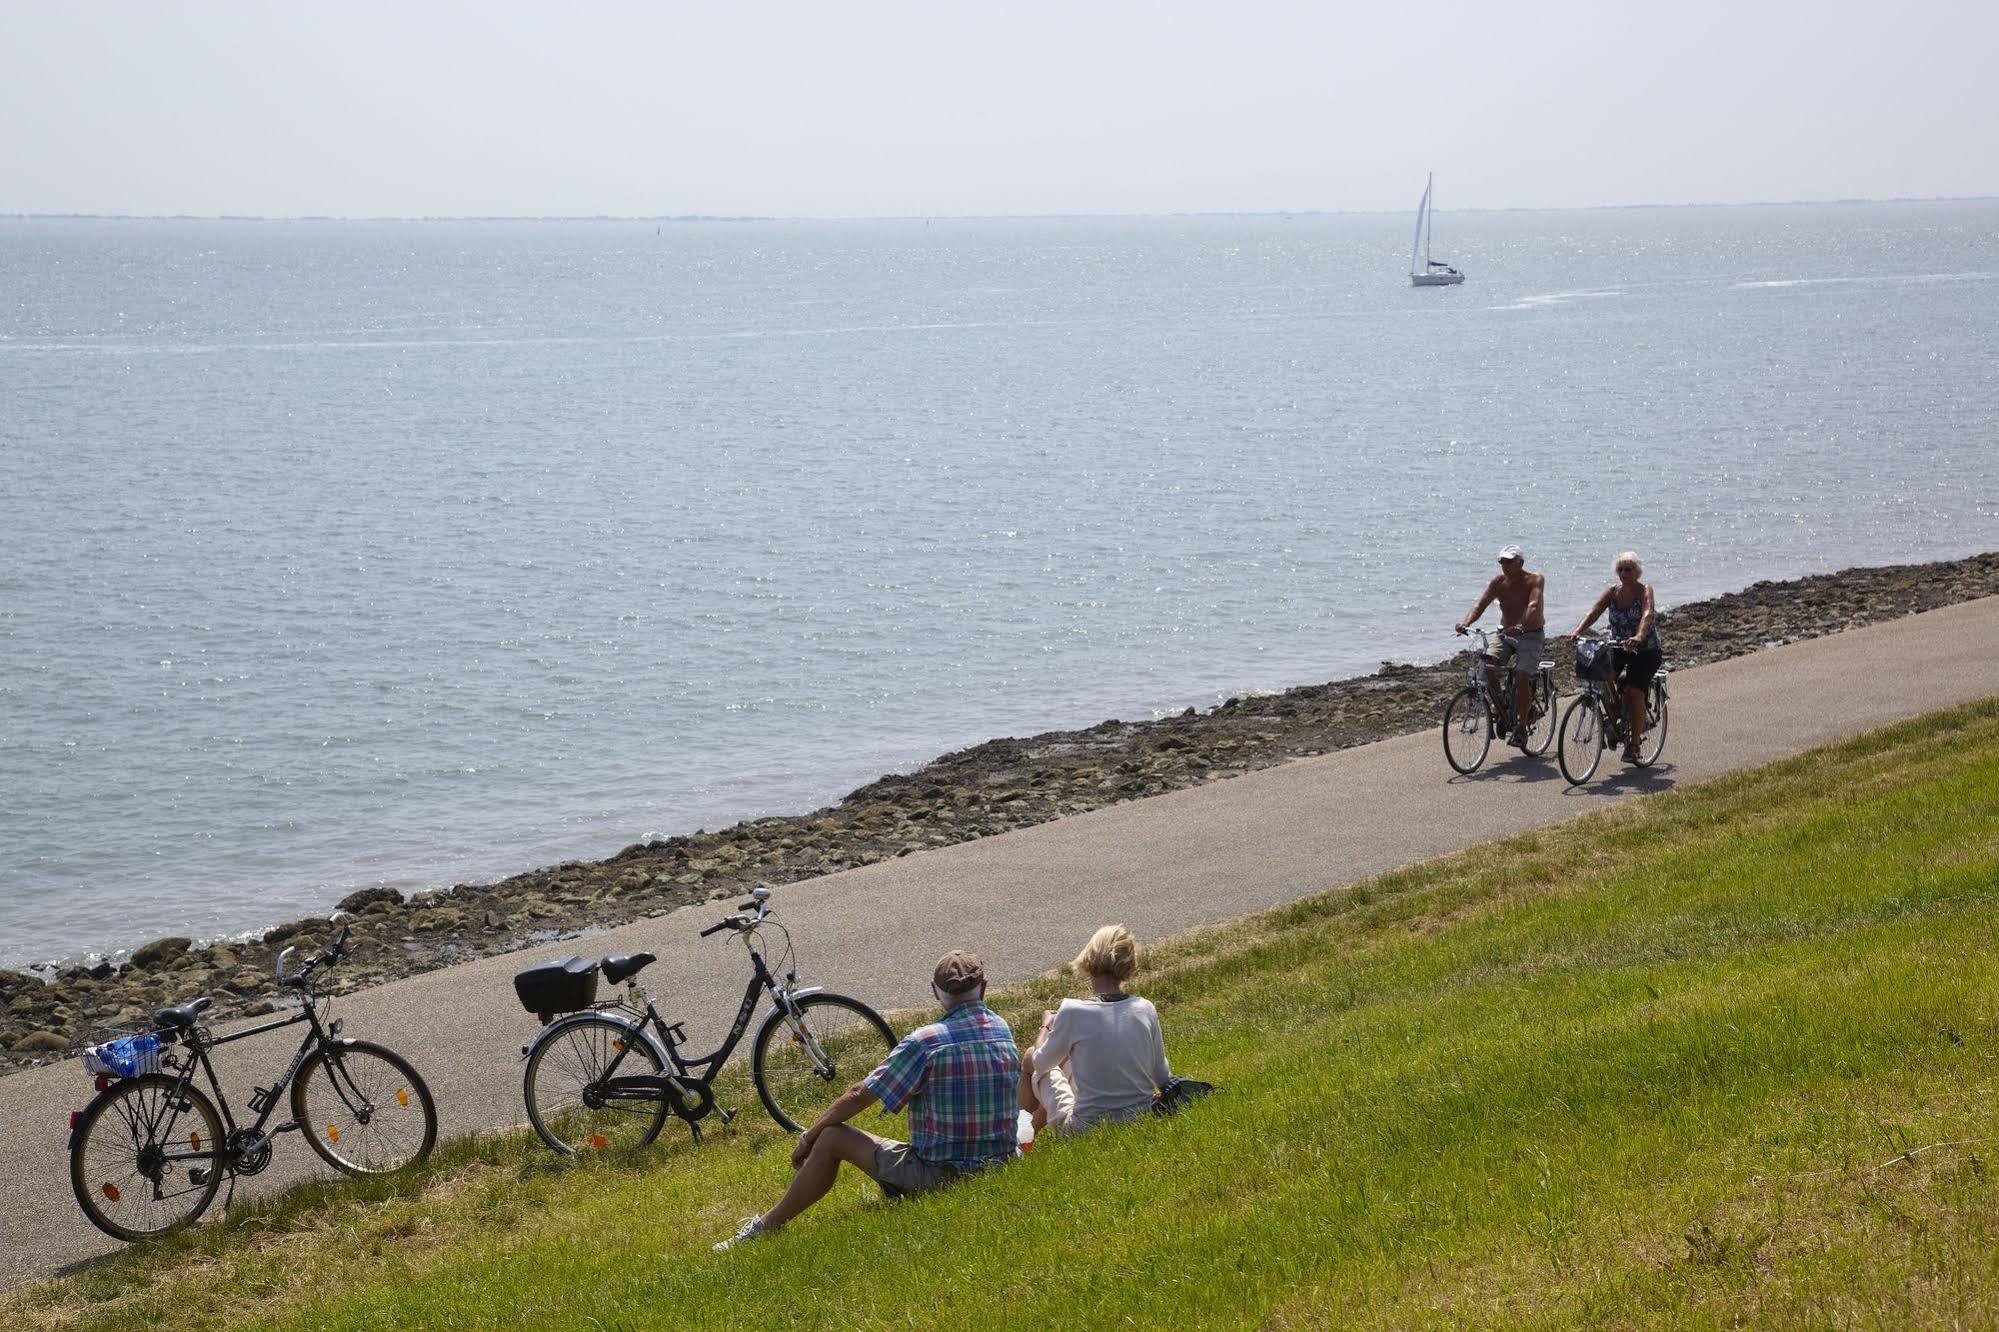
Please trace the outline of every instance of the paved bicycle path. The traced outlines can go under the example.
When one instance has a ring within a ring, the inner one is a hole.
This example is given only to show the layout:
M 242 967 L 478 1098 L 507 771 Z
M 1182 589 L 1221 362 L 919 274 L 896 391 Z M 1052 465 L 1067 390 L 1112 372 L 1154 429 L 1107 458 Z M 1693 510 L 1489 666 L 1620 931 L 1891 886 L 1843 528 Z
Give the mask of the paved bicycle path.
M 806 980 L 855 993 L 884 1008 L 925 1005 L 930 963 L 949 946 L 980 951 L 996 984 L 1033 975 L 1065 962 L 1098 924 L 1124 919 L 1143 940 L 1246 913 L 1645 793 L 1753 766 L 1933 709 L 1999 693 L 1999 597 L 1676 673 L 1668 748 L 1658 768 L 1623 770 L 1610 755 L 1593 785 L 1566 790 L 1553 759 L 1527 760 L 1499 747 L 1475 778 L 1453 778 L 1432 730 L 789 886 L 775 896 L 779 917 L 794 930 Z M 696 1048 L 710 1048 L 734 1014 L 747 966 L 726 938 L 697 939 L 725 904 L 705 904 L 580 939 L 399 980 L 341 1001 L 347 1033 L 379 1040 L 412 1057 L 435 1092 L 445 1135 L 522 1122 L 517 1052 L 537 1026 L 514 1002 L 509 977 L 529 959 L 649 948 L 661 958 L 646 975 L 668 1018 L 684 1018 Z M 116 1247 L 87 1226 L 70 1195 L 64 1147 L 69 1116 L 91 1093 L 77 1062 L 0 1077 L 0 1288 L 43 1275 Z M 297 1029 L 245 1041 L 222 1052 L 219 1070 L 233 1099 L 284 1066 Z M 252 1195 L 325 1169 L 289 1134 L 269 1171 L 238 1191 Z

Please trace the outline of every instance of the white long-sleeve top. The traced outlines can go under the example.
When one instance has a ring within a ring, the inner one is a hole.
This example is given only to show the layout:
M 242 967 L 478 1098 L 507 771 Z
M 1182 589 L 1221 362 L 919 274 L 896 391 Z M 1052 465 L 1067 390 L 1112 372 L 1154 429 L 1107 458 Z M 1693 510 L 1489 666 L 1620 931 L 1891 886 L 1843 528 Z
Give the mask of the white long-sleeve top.
M 1124 1118 L 1149 1108 L 1154 1092 L 1170 1078 L 1161 1024 L 1154 1005 L 1143 997 L 1127 995 L 1114 1000 L 1063 999 L 1045 1040 L 1033 1056 L 1037 1073 L 1065 1063 L 1075 1100 L 1072 1119 L 1079 1128 L 1103 1118 Z

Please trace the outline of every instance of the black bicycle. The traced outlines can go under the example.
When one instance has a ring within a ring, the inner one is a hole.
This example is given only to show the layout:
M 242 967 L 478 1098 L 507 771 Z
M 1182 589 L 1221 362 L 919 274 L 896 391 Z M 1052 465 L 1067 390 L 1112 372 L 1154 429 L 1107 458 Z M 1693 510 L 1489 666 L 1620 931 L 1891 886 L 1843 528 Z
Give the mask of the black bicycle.
M 1577 668 L 1584 691 L 1567 708 L 1560 727 L 1561 743 L 1558 758 L 1563 777 L 1573 786 L 1585 783 L 1594 775 L 1607 746 L 1623 746 L 1627 741 L 1622 692 L 1614 684 L 1620 647 L 1604 640 L 1579 636 L 1577 640 Z M 1642 769 L 1656 763 L 1665 748 L 1669 719 L 1668 667 L 1662 665 L 1644 691 L 1647 730 L 1633 762 Z
M 1460 634 L 1475 633 L 1479 642 L 1468 669 L 1468 682 L 1447 704 L 1443 721 L 1443 744 L 1448 763 L 1460 774 L 1472 774 L 1483 764 L 1495 736 L 1511 735 L 1516 704 L 1512 673 L 1492 649 L 1493 636 L 1484 630 L 1459 630 Z M 1527 721 L 1525 753 L 1537 756 L 1545 754 L 1554 737 L 1557 701 L 1552 664 L 1544 660 L 1535 674 L 1532 707 Z
M 392 1174 L 425 1160 L 435 1146 L 437 1122 L 433 1099 L 422 1078 L 403 1056 L 374 1043 L 340 1038 L 342 1020 L 325 1021 L 331 1001 L 314 990 L 313 975 L 350 954 L 345 928 L 332 946 L 287 975 L 288 946 L 275 963 L 279 985 L 302 992 L 302 1008 L 289 1017 L 219 1037 L 197 1021 L 212 1001 L 204 997 L 154 1013 L 154 1030 L 105 1042 L 86 1052 L 86 1067 L 97 1074 L 98 1095 L 73 1118 L 69 1145 L 71 1182 L 78 1204 L 95 1227 L 120 1240 L 134 1241 L 170 1233 L 191 1224 L 210 1205 L 225 1179 L 256 1175 L 269 1165 L 276 1136 L 298 1130 L 326 1164 L 352 1175 Z M 238 1126 L 209 1059 L 213 1048 L 300 1023 L 310 1028 L 294 1057 L 274 1083 L 255 1089 L 247 1102 L 255 1123 Z M 272 1124 L 288 1086 L 290 1120 Z M 197 1069 L 204 1074 L 213 1097 L 194 1084 Z
M 545 1026 L 522 1051 L 526 1064 L 522 1089 L 531 1125 L 549 1146 L 562 1153 L 646 1146 L 657 1138 L 670 1114 L 684 1122 L 697 1143 L 701 1137 L 700 1121 L 717 1110 L 712 1081 L 747 1031 L 762 994 L 774 1001 L 751 1044 L 750 1075 L 764 1107 L 779 1125 L 801 1131 L 853 1081 L 878 1065 L 896 1041 L 888 1022 L 864 1002 L 816 987 L 800 988 L 789 932 L 770 918 L 769 889 L 759 888 L 732 915 L 700 932 L 705 937 L 731 930 L 744 943 L 752 968 L 733 1026 L 720 1046 L 708 1054 L 684 1056 L 685 1028 L 663 1020 L 638 976 L 655 954 L 610 955 L 595 963 L 575 957 L 526 969 L 514 978 L 520 1000 Z M 783 936 L 783 960 L 771 966 L 760 942 L 766 928 Z M 613 984 L 627 984 L 625 996 L 604 1003 L 594 1000 L 598 973 Z M 724 1124 L 735 1112 L 721 1110 Z

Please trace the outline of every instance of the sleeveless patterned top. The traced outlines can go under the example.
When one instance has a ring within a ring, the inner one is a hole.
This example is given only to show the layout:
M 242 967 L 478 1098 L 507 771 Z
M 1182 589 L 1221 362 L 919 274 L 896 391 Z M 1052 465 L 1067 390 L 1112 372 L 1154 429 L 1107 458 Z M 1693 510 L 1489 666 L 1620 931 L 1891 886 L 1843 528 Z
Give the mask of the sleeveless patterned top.
M 1608 618 L 1611 631 L 1614 637 L 1621 642 L 1634 636 L 1644 616 L 1646 585 L 1641 583 L 1636 586 L 1636 592 L 1629 606 L 1620 608 L 1617 604 L 1614 595 L 1608 605 Z M 1657 649 L 1662 647 L 1655 620 L 1640 648 L 1647 649 Z

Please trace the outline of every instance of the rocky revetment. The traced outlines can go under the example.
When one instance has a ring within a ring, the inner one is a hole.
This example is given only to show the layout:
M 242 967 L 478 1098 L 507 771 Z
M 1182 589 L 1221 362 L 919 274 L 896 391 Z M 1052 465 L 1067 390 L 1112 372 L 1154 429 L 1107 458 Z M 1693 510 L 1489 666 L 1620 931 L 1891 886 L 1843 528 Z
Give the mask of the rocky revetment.
M 1106 721 L 1087 729 L 992 741 L 937 759 L 913 773 L 887 775 L 821 810 L 633 845 L 600 862 L 573 861 L 491 882 L 407 897 L 391 888 L 369 888 L 349 895 L 330 916 L 288 921 L 245 943 L 162 938 L 135 949 L 125 961 L 59 967 L 51 978 L 0 969 L 0 1070 L 63 1058 L 108 1030 L 144 1028 L 155 1007 L 207 994 L 216 1020 L 270 1010 L 276 998 L 271 962 L 281 948 L 328 939 L 342 922 L 351 925 L 357 949 L 337 980 L 349 989 L 745 891 L 755 884 L 779 885 L 997 833 L 1430 727 L 1464 674 L 1462 656 L 1428 666 L 1386 664 L 1372 675 L 1230 700 L 1214 708 L 1143 722 Z M 1999 551 L 1954 561 L 1853 570 L 1778 582 L 1676 607 L 1660 617 L 1671 662 L 1687 667 L 1999 593 Z

